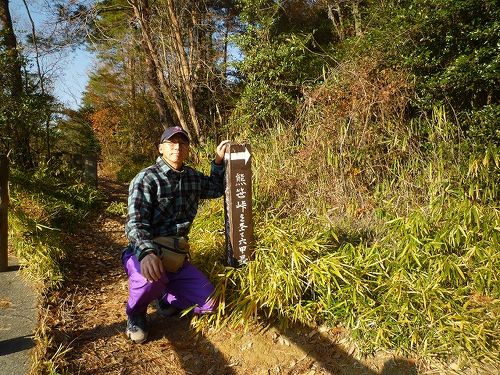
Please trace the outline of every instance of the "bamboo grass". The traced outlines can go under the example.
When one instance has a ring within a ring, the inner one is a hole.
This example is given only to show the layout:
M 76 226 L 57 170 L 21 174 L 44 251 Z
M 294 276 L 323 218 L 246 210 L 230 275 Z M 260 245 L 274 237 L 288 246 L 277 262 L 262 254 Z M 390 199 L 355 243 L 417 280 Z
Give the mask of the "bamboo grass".
M 389 171 L 368 191 L 348 181 L 339 182 L 341 156 L 331 147 L 316 146 L 314 152 L 307 149 L 308 143 L 292 142 L 289 134 L 279 134 L 255 139 L 253 144 L 255 248 L 255 261 L 240 269 L 226 268 L 223 261 L 223 217 L 221 202 L 210 202 L 202 206 L 193 233 L 194 248 L 215 260 L 215 266 L 207 270 L 216 285 L 217 313 L 194 324 L 246 324 L 253 319 L 274 319 L 284 326 L 292 322 L 326 324 L 348 328 L 363 354 L 384 348 L 407 354 L 416 354 L 422 358 L 458 359 L 459 363 L 486 362 L 498 365 L 500 309 L 499 269 L 500 263 L 500 210 L 497 198 L 499 149 L 487 148 L 485 154 L 461 153 L 453 141 L 456 136 L 442 111 L 438 110 L 431 123 L 415 125 L 413 131 L 421 131 L 426 125 L 432 141 L 425 152 L 417 152 L 407 159 L 404 153 L 416 150 L 409 147 L 416 135 L 408 132 L 402 145 L 395 141 L 390 145 L 394 150 Z M 360 156 L 353 155 L 355 165 Z

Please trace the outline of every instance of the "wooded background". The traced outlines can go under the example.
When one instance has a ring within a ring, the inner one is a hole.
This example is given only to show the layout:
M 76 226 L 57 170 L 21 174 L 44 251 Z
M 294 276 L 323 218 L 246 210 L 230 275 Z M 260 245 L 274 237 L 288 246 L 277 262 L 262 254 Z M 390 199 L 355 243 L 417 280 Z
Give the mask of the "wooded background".
M 191 1 L 111 0 L 94 2 L 56 1 L 45 4 L 59 27 L 57 33 L 34 29 L 30 35 L 14 35 L 7 0 L 0 3 L 2 25 L 1 56 L 0 147 L 14 162 L 27 168 L 35 168 L 38 162 L 50 160 L 54 150 L 73 152 L 100 152 L 104 163 L 119 163 L 152 154 L 161 128 L 173 123 L 184 127 L 195 142 L 269 129 L 285 124 L 301 128 L 304 111 L 311 111 L 321 91 L 331 90 L 338 110 L 383 123 L 390 111 L 407 120 L 430 115 L 433 107 L 444 106 L 462 130 L 483 145 L 485 140 L 498 144 L 497 120 L 498 116 L 498 6 L 496 2 L 483 0 L 375 1 L 350 0 L 346 1 Z M 50 85 L 36 61 L 27 61 L 24 50 L 36 50 L 36 56 L 58 48 L 69 48 L 84 43 L 97 54 L 80 110 L 74 111 L 62 108 L 47 89 Z M 335 76 L 342 78 L 332 87 Z

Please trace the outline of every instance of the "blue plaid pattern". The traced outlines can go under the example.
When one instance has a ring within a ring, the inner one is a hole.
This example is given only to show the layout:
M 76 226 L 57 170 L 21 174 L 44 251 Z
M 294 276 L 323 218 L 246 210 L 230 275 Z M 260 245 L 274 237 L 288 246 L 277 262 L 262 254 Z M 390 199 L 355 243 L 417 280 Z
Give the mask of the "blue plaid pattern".
M 173 169 L 159 156 L 155 164 L 141 171 L 131 182 L 129 187 L 128 212 L 125 227 L 125 232 L 132 246 L 139 261 L 150 252 L 156 252 L 156 247 L 151 239 L 160 236 L 168 236 L 177 235 L 177 225 L 193 221 L 197 212 L 199 200 L 204 199 L 221 197 L 224 192 L 224 165 L 217 165 L 212 161 L 210 177 L 205 175 L 185 165 L 180 172 Z

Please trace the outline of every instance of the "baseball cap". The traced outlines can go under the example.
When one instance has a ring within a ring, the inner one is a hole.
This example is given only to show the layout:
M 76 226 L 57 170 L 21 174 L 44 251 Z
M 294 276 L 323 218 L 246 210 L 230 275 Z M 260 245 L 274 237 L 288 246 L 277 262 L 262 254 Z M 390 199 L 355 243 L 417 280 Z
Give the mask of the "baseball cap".
M 188 134 L 182 127 L 178 126 L 173 126 L 175 127 L 168 127 L 168 128 L 164 130 L 160 139 L 160 144 L 177 134 L 180 134 L 185 137 L 188 142 L 190 142 L 190 140 Z

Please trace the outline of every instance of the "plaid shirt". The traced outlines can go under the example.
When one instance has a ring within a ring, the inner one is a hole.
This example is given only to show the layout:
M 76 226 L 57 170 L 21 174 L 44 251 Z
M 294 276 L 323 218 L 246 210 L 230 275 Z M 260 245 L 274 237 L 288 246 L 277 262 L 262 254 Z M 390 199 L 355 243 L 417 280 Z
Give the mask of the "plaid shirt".
M 128 212 L 125 227 L 125 232 L 139 260 L 149 253 L 157 250 L 152 240 L 156 237 L 177 235 L 178 224 L 191 224 L 197 212 L 199 199 L 216 198 L 222 196 L 224 191 L 223 181 L 224 173 L 224 165 L 217 165 L 212 161 L 210 177 L 205 175 L 185 165 L 180 172 L 173 169 L 159 156 L 155 164 L 141 171 L 131 182 L 129 187 Z

